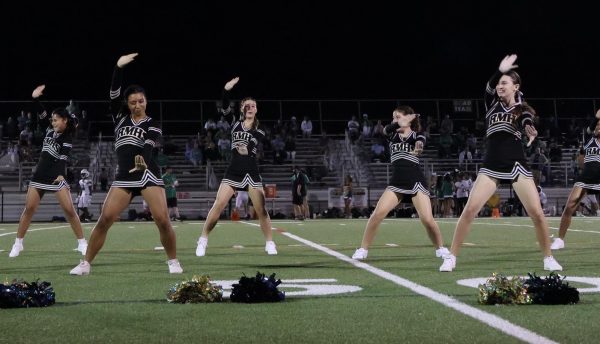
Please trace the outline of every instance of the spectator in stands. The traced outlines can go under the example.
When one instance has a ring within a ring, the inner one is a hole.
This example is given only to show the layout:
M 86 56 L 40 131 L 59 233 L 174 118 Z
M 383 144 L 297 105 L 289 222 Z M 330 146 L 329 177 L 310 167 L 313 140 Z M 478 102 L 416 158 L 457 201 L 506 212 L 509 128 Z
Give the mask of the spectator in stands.
M 344 213 L 346 218 L 348 219 L 352 217 L 351 210 L 351 206 L 353 195 L 353 180 L 351 176 L 350 175 L 346 175 L 343 186 L 342 191 L 343 198 L 344 202 Z
M 18 257 L 24 248 L 23 243 L 24 237 L 28 230 L 34 215 L 45 193 L 49 191 L 54 193 L 78 241 L 78 250 L 84 255 L 88 246 L 84 237 L 81 223 L 73 204 L 69 187 L 63 176 L 72 146 L 72 135 L 76 126 L 76 120 L 70 116 L 64 108 L 57 108 L 51 112 L 51 116 L 47 116 L 47 112 L 39 99 L 46 86 L 40 85 L 32 93 L 32 97 L 41 109 L 40 120 L 49 120 L 49 125 L 35 173 L 29 185 L 25 201 L 25 206 L 19 222 L 16 239 L 9 254 L 11 258 Z
M 442 121 L 440 127 L 440 132 L 439 130 L 440 135 L 444 134 L 451 135 L 453 134 L 453 122 L 449 114 L 446 114 L 444 119 Z
M 207 132 L 207 134 L 209 133 L 212 135 L 216 132 L 217 128 L 217 123 L 211 118 L 209 118 L 206 122 L 204 126 L 204 128 Z
M 468 146 L 464 146 L 464 148 L 459 154 L 459 165 L 461 169 L 467 169 L 467 166 L 473 162 L 473 158 L 471 153 L 469 150 Z
M 90 265 L 104 244 L 108 231 L 121 214 L 129 205 L 133 197 L 141 195 L 147 203 L 153 218 L 159 230 L 161 243 L 165 250 L 168 258 L 167 264 L 169 269 L 169 273 L 182 273 L 183 271 L 176 257 L 176 237 L 169 219 L 163 182 L 161 178 L 160 170 L 154 158 L 153 152 L 156 142 L 160 142 L 162 134 L 157 122 L 147 115 L 146 110 L 147 102 L 145 90 L 140 85 L 131 85 L 124 90 L 123 98 L 120 97 L 124 67 L 133 61 L 138 54 L 134 53 L 119 58 L 114 68 L 110 90 L 110 103 L 109 112 L 112 116 L 114 124 L 116 155 L 118 163 L 118 171 L 104 202 L 100 216 L 92 232 L 85 258 L 82 262 L 69 272 L 73 275 L 88 275 L 91 269 Z M 131 128 L 137 129 L 132 132 Z
M 83 138 L 88 138 L 89 136 L 89 119 L 87 115 L 87 111 L 86 110 L 82 110 L 81 112 L 81 116 L 79 122 L 78 130 L 81 134 Z
M 106 170 L 106 168 L 102 167 L 101 170 L 99 177 L 100 185 L 102 191 L 107 191 L 108 181 L 108 174 Z
M 305 176 L 298 167 L 293 167 L 293 174 L 291 178 L 292 186 L 292 201 L 295 219 L 298 220 L 305 220 L 304 202 L 304 198 L 306 197 L 306 181 Z
M 540 202 L 542 209 L 544 212 L 544 214 L 546 214 L 547 200 L 548 202 L 547 196 L 543 190 L 541 186 L 538 185 L 537 188 L 540 200 Z
M 285 126 L 281 118 L 279 118 L 273 126 L 273 135 L 285 135 L 287 131 L 286 130 Z
M 209 234 L 214 228 L 222 212 L 228 204 L 236 190 L 247 190 L 259 220 L 261 229 L 266 240 L 265 251 L 270 255 L 277 255 L 277 249 L 272 237 L 272 227 L 270 218 L 265 206 L 265 196 L 256 156 L 258 143 L 264 139 L 265 134 L 263 130 L 259 129 L 259 122 L 257 116 L 258 110 L 256 100 L 247 96 L 240 103 L 240 113 L 238 119 L 232 125 L 231 133 L 232 141 L 232 159 L 220 184 L 215 201 L 207 216 L 196 250 L 196 256 L 205 256 Z M 226 83 L 223 89 L 223 104 L 229 104 L 229 93 L 239 80 L 239 76 Z
M 425 137 L 421 132 L 419 117 L 410 106 L 399 106 L 393 112 L 393 122 L 386 126 L 384 131 L 388 139 L 390 148 L 393 173 L 390 184 L 382 194 L 376 206 L 367 223 L 360 248 L 356 250 L 351 258 L 361 260 L 367 259 L 368 250 L 374 239 L 380 224 L 391 211 L 406 197 L 410 197 L 412 202 L 416 209 L 420 219 L 426 230 L 435 248 L 436 256 L 440 257 L 450 252 L 443 245 L 443 239 L 438 226 L 433 217 L 427 182 L 419 164 L 418 156 L 423 150 Z
M 299 131 L 299 126 L 297 122 L 297 120 L 295 116 L 292 116 L 287 126 L 288 130 L 288 134 L 292 135 L 294 138 L 298 135 Z
M 70 101 L 69 99 L 69 105 L 67 105 L 66 110 L 67 110 L 69 114 L 74 115 L 78 118 L 80 113 L 79 106 L 72 98 Z
M 273 151 L 273 155 L 274 163 L 277 164 L 282 164 L 286 159 L 285 142 L 284 142 L 279 134 L 276 134 L 274 139 L 272 140 L 271 144 Z
M 593 121 L 586 129 L 586 142 L 584 147 L 582 147 L 584 158 L 583 168 L 574 185 L 570 193 L 562 214 L 559 230 L 559 237 L 555 238 L 551 246 L 554 251 L 565 247 L 564 240 L 573 215 L 586 195 L 593 197 L 596 207 L 592 210 L 597 211 L 597 204 L 596 195 L 600 189 L 600 147 L 599 143 L 600 133 L 600 110 L 598 110 Z
M 223 131 L 219 130 L 218 136 L 218 140 L 217 144 L 221 158 L 225 161 L 229 162 L 231 159 L 231 140 L 230 140 L 228 135 Z
M 170 219 L 173 220 L 182 221 L 179 211 L 177 201 L 177 193 L 176 188 L 179 184 L 177 179 L 175 175 L 173 174 L 173 170 L 171 166 L 166 166 L 165 172 L 162 176 L 165 187 L 166 200 Z
M 454 207 L 454 184 L 451 173 L 446 173 L 443 177 L 441 191 L 442 189 L 442 205 L 443 217 L 448 218 L 452 217 L 452 211 Z
M 21 132 L 19 137 L 19 141 L 20 145 L 27 146 L 29 146 L 32 142 L 33 138 L 33 134 L 29 127 L 25 126 L 25 127 Z
M 31 112 L 27 112 L 27 116 L 26 127 L 28 128 L 33 132 L 36 126 L 37 122 L 33 116 Z
M 369 120 L 367 112 L 362 115 L 363 119 L 363 120 L 361 124 L 362 130 L 362 135 L 364 138 L 368 138 L 371 137 L 373 126 L 372 122 Z
M 214 161 L 219 159 L 219 155 L 218 148 L 214 140 L 213 136 L 212 131 L 207 131 L 206 135 L 204 139 L 204 150 L 203 154 L 206 160 Z
M 455 213 L 459 217 L 468 199 L 470 191 L 471 191 L 473 183 L 469 172 L 462 172 L 460 175 L 459 180 L 455 182 L 456 198 L 456 206 Z
M 226 121 L 224 116 L 221 116 L 219 120 L 216 125 L 216 126 L 218 130 L 222 130 L 222 131 L 227 134 L 228 132 L 229 134 L 230 126 L 229 122 Z
M 9 116 L 6 123 L 6 127 L 5 131 L 9 141 L 12 140 L 16 139 L 19 132 L 17 130 L 17 124 L 15 120 L 14 120 L 12 116 Z
M 540 185 L 541 181 L 542 170 L 544 170 L 545 166 L 548 161 L 547 157 L 545 155 L 542 151 L 542 149 L 538 147 L 535 153 L 532 157 L 531 162 L 531 167 L 533 175 L 533 178 L 535 185 Z
M 356 116 L 352 116 L 351 120 L 347 122 L 347 126 L 348 136 L 351 142 L 352 143 L 353 143 L 358 139 L 360 135 L 360 130 L 359 132 L 360 125 L 356 119 Z
M 312 122 L 307 115 L 306 117 L 305 115 L 304 119 L 301 124 L 302 136 L 305 138 L 310 138 L 312 134 L 313 127 Z
M 374 140 L 371 147 L 372 159 L 373 162 L 382 162 L 386 160 L 385 153 L 385 148 L 379 140 Z
M 287 159 L 293 163 L 295 163 L 296 149 L 296 140 L 294 135 L 288 134 L 285 140 L 284 149 L 287 154 Z
M 384 127 L 381 120 L 378 120 L 376 124 L 373 129 L 373 138 L 383 138 L 385 137 L 384 132 Z
M 241 217 L 242 217 L 242 213 L 246 220 L 250 220 L 251 219 L 251 215 L 249 207 L 249 199 L 248 192 L 244 190 L 237 190 L 236 193 L 236 198 L 235 205 L 236 203 L 236 208 Z
M 524 130 L 531 143 L 538 133 L 532 123 L 536 112 L 522 99 L 520 76 L 512 69 L 518 67 L 514 64 L 517 55 L 508 55 L 502 60 L 497 71 L 487 83 L 485 98 L 487 128 L 486 135 L 486 158 L 474 184 L 465 208 L 457 222 L 451 249 L 451 254 L 444 256 L 444 262 L 440 267 L 440 271 L 453 271 L 456 265 L 456 258 L 475 218 L 482 207 L 495 192 L 500 181 L 505 180 L 512 183 L 513 188 L 534 224 L 537 240 L 544 255 L 543 262 L 545 270 L 558 271 L 563 269 L 552 256 L 547 223 L 542 209 L 540 205 L 539 196 L 525 157 L 521 140 L 521 130 Z
M 17 116 L 17 122 L 18 132 L 22 132 L 25 128 L 27 123 L 27 119 L 26 114 L 24 110 L 22 110 L 19 116 L 18 118 Z
M 549 149 L 549 153 L 550 161 L 554 163 L 560 163 L 562 160 L 562 150 L 558 146 L 555 140 L 551 140 L 550 146 Z

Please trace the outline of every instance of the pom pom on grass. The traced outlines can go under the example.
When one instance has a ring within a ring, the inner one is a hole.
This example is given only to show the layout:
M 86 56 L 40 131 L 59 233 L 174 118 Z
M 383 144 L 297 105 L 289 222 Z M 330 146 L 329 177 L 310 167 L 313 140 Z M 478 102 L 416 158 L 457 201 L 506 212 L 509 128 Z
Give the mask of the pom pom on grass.
M 13 280 L 12 284 L 0 284 L 0 308 L 18 308 L 41 307 L 46 307 L 55 304 L 55 293 L 50 282 L 45 281 L 41 282 L 38 280 L 30 283 L 22 280 Z
M 178 283 L 171 287 L 167 293 L 167 300 L 171 303 L 204 303 L 221 302 L 223 299 L 223 289 L 222 287 L 211 282 L 210 277 L 206 275 L 198 276 L 195 275 L 191 280 Z

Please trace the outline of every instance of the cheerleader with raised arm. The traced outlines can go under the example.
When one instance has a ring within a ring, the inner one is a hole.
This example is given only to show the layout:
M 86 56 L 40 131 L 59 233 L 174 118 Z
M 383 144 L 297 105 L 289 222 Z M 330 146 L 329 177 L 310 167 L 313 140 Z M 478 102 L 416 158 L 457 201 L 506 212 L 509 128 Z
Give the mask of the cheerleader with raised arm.
M 138 53 L 120 56 L 114 69 L 110 93 L 110 109 L 115 127 L 115 146 L 118 164 L 115 179 L 105 199 L 100 216 L 91 234 L 87 252 L 84 260 L 69 273 L 76 275 L 86 275 L 90 273 L 92 262 L 104 244 L 108 231 L 112 225 L 129 205 L 134 196 L 141 195 L 148 205 L 160 234 L 160 239 L 168 258 L 167 262 L 170 273 L 182 273 L 183 271 L 176 257 L 176 237 L 169 218 L 164 187 L 159 168 L 154 157 L 153 150 L 155 145 L 161 138 L 162 132 L 157 123 L 146 114 L 147 99 L 145 91 L 140 85 L 132 85 L 125 89 L 121 100 L 121 85 L 124 67 L 133 61 Z
M 45 85 L 40 85 L 32 93 L 32 97 L 41 109 L 40 120 L 50 120 L 50 124 L 46 131 L 40 157 L 27 192 L 25 208 L 20 218 L 19 225 L 15 242 L 8 256 L 17 258 L 24 249 L 23 240 L 32 220 L 32 218 L 38 207 L 44 194 L 49 191 L 54 193 L 78 241 L 77 251 L 86 254 L 87 243 L 84 237 L 80 221 L 73 204 L 69 186 L 64 177 L 67 163 L 72 146 L 72 135 L 75 130 L 77 121 L 75 117 L 70 115 L 65 108 L 54 109 L 49 117 L 45 108 L 39 99 L 45 89 Z
M 259 142 L 263 140 L 265 135 L 264 131 L 259 128 L 259 122 L 257 116 L 258 110 L 256 100 L 247 96 L 240 103 L 240 112 L 238 120 L 234 119 L 231 129 L 231 144 L 232 158 L 219 187 L 215 201 L 209 212 L 197 245 L 196 256 L 205 256 L 208 242 L 208 236 L 215 226 L 221 214 L 234 194 L 235 190 L 243 190 L 247 191 L 259 220 L 261 229 L 266 240 L 265 251 L 270 255 L 277 255 L 276 246 L 272 238 L 271 220 L 265 206 L 265 197 L 256 156 Z M 225 84 L 223 91 L 223 108 L 228 109 L 230 101 L 229 93 L 239 80 L 238 76 Z
M 544 256 L 543 261 L 544 270 L 553 271 L 559 271 L 563 269 L 552 255 L 550 248 L 550 240 L 548 234 L 548 225 L 540 203 L 539 195 L 532 177 L 532 173 L 528 167 L 521 138 L 521 130 L 525 131 L 530 144 L 538 134 L 533 125 L 533 119 L 535 115 L 533 108 L 523 101 L 521 90 L 521 78 L 513 69 L 517 68 L 516 62 L 517 55 L 508 55 L 501 62 L 497 71 L 487 83 L 485 98 L 486 111 L 486 154 L 483 165 L 479 172 L 464 209 L 456 225 L 450 254 L 444 256 L 444 262 L 440 267 L 440 271 L 453 271 L 460 248 L 471 228 L 472 223 L 482 207 L 495 192 L 500 181 L 510 182 L 516 194 L 534 223 L 537 240 Z

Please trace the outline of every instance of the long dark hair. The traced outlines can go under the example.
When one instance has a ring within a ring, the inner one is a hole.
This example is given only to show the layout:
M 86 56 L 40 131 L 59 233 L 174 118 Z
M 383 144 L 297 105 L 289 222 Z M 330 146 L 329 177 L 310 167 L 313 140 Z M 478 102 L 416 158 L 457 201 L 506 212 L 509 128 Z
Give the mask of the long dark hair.
M 403 113 L 406 115 L 415 114 L 415 112 L 412 107 L 404 105 L 401 105 L 396 107 L 394 111 Z M 410 126 L 412 131 L 417 132 L 417 133 L 421 131 L 420 116 L 415 116 L 415 118 L 411 121 Z
M 240 102 L 240 115 L 239 120 L 243 122 L 245 119 L 245 113 L 244 106 L 246 101 L 253 101 L 257 103 L 255 99 L 251 97 L 245 97 L 247 98 L 243 98 Z M 259 121 L 256 114 L 255 115 L 252 127 L 252 129 L 257 129 L 259 125 Z
M 63 134 L 70 134 L 74 133 L 78 124 L 78 120 L 76 116 L 73 114 L 69 114 L 69 112 L 65 109 L 67 108 L 57 108 L 52 111 L 52 115 L 56 115 L 61 118 L 66 120 L 66 127 L 64 131 L 63 130 Z

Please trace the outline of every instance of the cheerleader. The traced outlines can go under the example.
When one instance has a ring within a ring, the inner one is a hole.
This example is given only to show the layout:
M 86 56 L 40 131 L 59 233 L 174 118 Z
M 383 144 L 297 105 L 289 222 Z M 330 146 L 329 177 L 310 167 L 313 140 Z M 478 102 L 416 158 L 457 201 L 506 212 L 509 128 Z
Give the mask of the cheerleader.
M 568 198 L 567 202 L 562 214 L 559 230 L 559 237 L 554 239 L 551 246 L 551 250 L 558 250 L 565 247 L 564 240 L 573 215 L 576 211 L 582 200 L 589 193 L 593 198 L 600 190 L 600 133 L 600 110 L 598 110 L 593 121 L 587 129 L 586 134 L 590 137 L 584 147 L 584 165 L 582 173 L 579 175 Z
M 108 230 L 121 213 L 128 207 L 134 196 L 141 195 L 148 204 L 160 234 L 160 239 L 168 257 L 169 273 L 182 273 L 182 269 L 176 257 L 176 238 L 168 216 L 165 192 L 159 169 L 153 155 L 153 150 L 156 142 L 161 138 L 162 132 L 157 123 L 146 114 L 147 99 L 144 89 L 137 85 L 131 85 L 124 92 L 123 103 L 119 98 L 121 91 L 121 84 L 124 67 L 133 61 L 138 54 L 134 53 L 119 58 L 114 69 L 110 93 L 111 104 L 110 109 L 115 127 L 115 147 L 118 163 L 115 179 L 105 199 L 100 216 L 92 232 L 87 252 L 84 260 L 69 273 L 76 275 L 86 275 L 90 273 L 92 262 L 104 244 Z
M 393 111 L 393 122 L 384 128 L 384 134 L 388 138 L 393 173 L 390 184 L 382 194 L 376 206 L 367 223 L 361 246 L 353 255 L 353 259 L 362 260 L 367 258 L 369 247 L 374 239 L 380 224 L 391 211 L 407 196 L 411 198 L 413 204 L 426 231 L 436 250 L 435 253 L 437 257 L 450 253 L 443 245 L 442 235 L 437 224 L 433 219 L 431 203 L 427 184 L 423 173 L 419 165 L 418 155 L 423 151 L 425 136 L 419 133 L 420 129 L 419 115 L 409 106 L 399 106 Z
M 259 122 L 256 116 L 258 111 L 256 101 L 249 97 L 243 99 L 240 103 L 240 112 L 239 120 L 233 122 L 231 129 L 231 144 L 232 158 L 219 187 L 215 201 L 207 216 L 196 250 L 196 256 L 205 256 L 209 234 L 215 226 L 222 212 L 229 202 L 236 190 L 247 190 L 259 220 L 261 229 L 266 240 L 265 251 L 270 255 L 277 255 L 276 245 L 272 239 L 271 221 L 265 207 L 265 197 L 262 185 L 262 179 L 260 175 L 256 156 L 258 143 L 263 140 L 265 134 L 263 130 L 259 129 Z M 223 92 L 223 108 L 227 109 L 229 105 L 229 93 L 239 80 L 238 76 L 225 84 Z
M 88 209 L 91 205 L 92 193 L 92 182 L 90 178 L 89 179 L 90 174 L 87 169 L 82 169 L 80 173 L 82 178 L 79 180 L 79 184 L 80 192 L 76 202 L 77 204 L 78 210 L 82 212 L 79 216 L 80 220 L 87 222 L 91 221 L 93 214 L 90 214 Z
M 64 177 L 67 162 L 72 146 L 72 135 L 76 127 L 76 118 L 72 116 L 63 108 L 58 108 L 52 111 L 50 118 L 47 117 L 47 112 L 39 99 L 45 89 L 45 85 L 40 85 L 32 93 L 32 97 L 41 109 L 40 120 L 49 119 L 50 123 L 43 141 L 42 151 L 32 179 L 29 185 L 26 197 L 26 205 L 20 218 L 19 225 L 15 242 L 9 254 L 11 258 L 17 257 L 24 248 L 23 240 L 28 228 L 45 192 L 50 191 L 54 193 L 78 241 L 77 251 L 86 254 L 87 245 L 77 213 L 73 205 L 69 186 Z
M 518 67 L 514 64 L 517 55 L 507 55 L 501 62 L 498 70 L 488 82 L 485 95 L 486 115 L 486 154 L 483 165 L 479 172 L 464 209 L 456 225 L 450 254 L 444 256 L 444 262 L 440 267 L 440 271 L 452 272 L 456 265 L 456 257 L 470 229 L 474 219 L 482 207 L 495 192 L 499 181 L 507 181 L 511 183 L 514 190 L 534 223 L 537 239 L 544 256 L 543 262 L 544 270 L 553 271 L 562 271 L 561 267 L 551 254 L 548 232 L 548 225 L 541 206 L 539 196 L 525 157 L 521 136 L 522 128 L 529 139 L 529 146 L 538 133 L 533 125 L 534 110 L 524 102 L 520 91 L 521 81 L 520 77 L 513 69 Z

